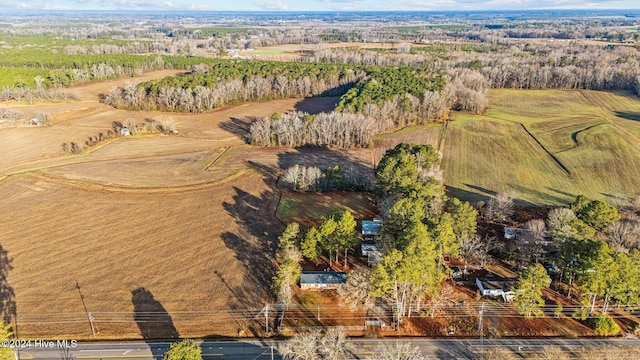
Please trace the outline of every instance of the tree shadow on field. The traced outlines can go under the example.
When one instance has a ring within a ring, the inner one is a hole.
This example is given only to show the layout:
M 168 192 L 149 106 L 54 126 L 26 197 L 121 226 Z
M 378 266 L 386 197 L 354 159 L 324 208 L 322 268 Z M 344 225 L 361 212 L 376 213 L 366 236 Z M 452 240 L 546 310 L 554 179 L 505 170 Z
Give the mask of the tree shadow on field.
M 284 229 L 283 224 L 274 216 L 280 196 L 275 184 L 275 173 L 273 169 L 267 166 L 247 161 L 247 165 L 255 170 L 263 176 L 262 180 L 269 188 L 256 195 L 248 191 L 257 184 L 249 184 L 233 186 L 235 192 L 231 202 L 223 202 L 223 207 L 232 217 L 238 226 L 238 230 L 234 232 L 228 231 L 221 235 L 222 239 L 227 247 L 235 253 L 236 259 L 242 263 L 245 268 L 241 286 L 234 286 L 226 281 L 219 273 L 218 277 L 229 290 L 234 298 L 229 303 L 233 310 L 260 309 L 269 303 L 273 303 L 273 296 L 270 290 L 271 279 L 275 273 L 274 259 L 277 246 L 277 238 Z M 260 335 L 261 325 L 255 321 L 251 321 L 247 326 L 252 333 L 256 336 Z
M 465 183 L 464 185 L 479 192 L 487 195 L 490 197 L 496 196 L 498 193 L 499 192 L 479 186 L 471 184 Z
M 629 120 L 635 121 L 639 121 L 640 123 L 640 112 L 632 112 L 618 111 L 614 111 L 615 115 L 622 118 Z
M 148 289 L 142 287 L 131 291 L 132 295 L 132 302 L 134 306 L 134 318 L 144 339 L 148 344 L 152 353 L 155 358 L 161 358 L 168 349 L 168 345 L 164 345 L 160 346 L 152 343 L 158 341 L 175 340 L 179 339 L 179 334 L 173 323 L 173 320 L 161 303 L 155 299 L 153 295 Z
M 324 97 L 318 97 L 306 98 L 298 102 L 294 106 L 295 110 L 305 112 L 312 115 L 318 114 L 322 112 L 328 113 L 334 110 L 340 98 L 336 96 L 328 96 Z
M 11 265 L 12 260 L 8 256 L 8 252 L 0 245 L 0 315 L 5 324 L 11 324 L 14 319 L 15 321 L 16 313 L 16 309 L 15 292 L 8 282 L 8 272 L 14 268 Z M 14 326 L 14 332 L 16 332 L 15 325 Z
M 246 143 L 250 143 L 249 131 L 251 124 L 258 118 L 254 117 L 250 117 L 244 120 L 236 117 L 232 117 L 227 121 L 221 122 L 219 125 L 220 129 L 231 133 L 239 138 Z
M 457 198 L 461 200 L 470 202 L 472 203 L 481 201 L 486 203 L 490 198 L 490 197 L 480 192 L 470 191 L 451 186 L 445 185 L 445 191 L 448 196 Z M 472 186 L 464 184 L 472 188 Z

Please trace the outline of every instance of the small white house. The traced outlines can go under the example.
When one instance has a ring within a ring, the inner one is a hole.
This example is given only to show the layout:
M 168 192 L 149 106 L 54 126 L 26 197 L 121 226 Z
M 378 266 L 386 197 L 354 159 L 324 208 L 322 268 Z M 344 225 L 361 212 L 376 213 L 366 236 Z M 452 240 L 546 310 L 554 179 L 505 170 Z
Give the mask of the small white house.
M 515 279 L 503 278 L 486 278 L 484 279 L 476 278 L 476 284 L 482 296 L 489 296 L 496 297 L 501 296 L 505 302 L 511 302 L 514 298 L 515 292 L 511 289 L 517 285 L 517 281 Z
M 347 278 L 347 272 L 312 271 L 303 271 L 300 278 L 300 286 L 302 290 L 311 290 L 334 289 L 346 284 Z

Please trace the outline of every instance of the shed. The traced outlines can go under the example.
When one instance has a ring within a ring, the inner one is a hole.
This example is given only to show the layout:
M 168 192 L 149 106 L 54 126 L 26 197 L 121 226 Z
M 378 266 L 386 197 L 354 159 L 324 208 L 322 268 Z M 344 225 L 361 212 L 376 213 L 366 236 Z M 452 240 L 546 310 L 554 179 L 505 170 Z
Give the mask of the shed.
M 376 243 L 362 243 L 361 246 L 361 252 L 362 256 L 366 257 L 369 256 L 370 253 L 375 252 L 380 252 L 380 250 Z
M 510 278 L 476 278 L 476 284 L 482 296 L 499 296 L 503 297 L 504 301 L 507 302 L 513 300 L 515 293 L 511 289 L 517 285 L 517 280 Z
M 382 260 L 382 254 L 377 244 L 373 243 L 368 243 L 366 242 L 361 244 L 361 255 L 367 258 L 367 262 L 370 267 L 377 264 Z
M 347 282 L 347 273 L 345 272 L 310 271 L 303 271 L 300 278 L 300 286 L 302 290 L 317 290 L 337 288 Z
M 374 236 L 379 234 L 381 228 L 383 223 L 381 219 L 375 219 L 371 220 L 362 220 L 362 234 L 366 236 L 369 235 Z

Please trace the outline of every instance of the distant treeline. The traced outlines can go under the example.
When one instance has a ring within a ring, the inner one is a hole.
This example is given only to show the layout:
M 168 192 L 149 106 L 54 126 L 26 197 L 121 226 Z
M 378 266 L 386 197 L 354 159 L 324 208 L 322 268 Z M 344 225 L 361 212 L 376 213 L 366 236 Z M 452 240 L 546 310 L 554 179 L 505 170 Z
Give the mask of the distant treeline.
M 446 86 L 445 75 L 425 69 L 397 66 L 380 67 L 374 66 L 366 67 L 336 64 L 279 62 L 243 60 L 218 60 L 211 67 L 202 65 L 190 74 L 137 84 L 131 83 L 123 88 L 112 88 L 103 101 L 118 108 L 149 110 L 199 112 L 238 102 L 283 98 L 334 95 L 342 95 L 334 112 L 315 116 L 297 112 L 282 117 L 258 120 L 251 128 L 251 143 L 264 146 L 298 146 L 307 145 L 349 147 L 367 146 L 375 135 L 391 128 L 444 118 L 452 104 L 459 104 L 461 109 L 478 111 L 486 104 L 484 95 L 479 99 Z M 461 85 L 459 89 L 470 89 L 465 85 Z M 474 106 L 468 102 L 479 100 Z M 478 83 L 473 81 L 462 81 L 471 84 Z M 461 73 L 455 76 L 466 76 Z
M 121 108 L 171 111 L 200 112 L 239 102 L 282 98 L 326 95 L 331 96 L 339 95 L 366 76 L 366 71 L 359 67 L 347 65 L 297 63 L 262 61 L 238 60 L 217 60 L 211 65 L 201 65 L 192 73 L 182 76 L 166 78 L 120 89 L 113 89 L 105 99 L 105 103 Z
M 48 55 L 15 53 L 15 56 L 0 57 L 0 86 L 9 88 L 36 87 L 64 87 L 83 83 L 95 80 L 105 80 L 128 76 L 138 76 L 148 71 L 164 69 L 178 69 L 191 70 L 198 65 L 214 63 L 212 59 L 196 57 L 170 56 L 151 56 L 116 54 L 84 55 L 46 54 Z M 37 82 L 36 77 L 42 80 Z
M 362 66 L 388 66 L 397 64 L 421 68 L 426 66 L 435 70 L 467 69 L 482 74 L 491 88 L 535 89 L 581 89 L 604 90 L 632 90 L 640 95 L 640 51 L 634 47 L 620 46 L 587 45 L 568 42 L 540 42 L 507 46 L 499 45 L 471 46 L 437 45 L 424 47 L 414 46 L 410 50 L 399 46 L 396 50 L 382 49 L 352 49 L 328 48 L 316 51 L 307 61 L 316 62 L 351 64 Z

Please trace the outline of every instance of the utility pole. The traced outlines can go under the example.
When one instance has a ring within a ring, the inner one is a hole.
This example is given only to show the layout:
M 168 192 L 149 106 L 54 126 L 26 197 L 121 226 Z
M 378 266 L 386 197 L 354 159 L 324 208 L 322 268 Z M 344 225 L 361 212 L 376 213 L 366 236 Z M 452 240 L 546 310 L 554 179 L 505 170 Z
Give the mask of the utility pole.
M 268 335 L 269 331 L 269 316 L 270 306 L 268 303 L 265 307 L 265 324 L 266 332 Z
M 317 309 L 317 321 L 320 322 L 320 309 L 318 304 Z
M 485 302 L 482 302 L 481 305 L 479 312 L 479 329 L 481 344 L 481 359 L 484 359 L 484 346 L 483 323 L 483 315 Z
M 13 313 L 15 328 L 14 336 L 15 340 L 17 340 L 19 343 L 18 327 L 18 323 L 17 308 L 16 310 L 14 306 L 14 315 Z M 20 347 L 19 345 L 16 349 L 15 356 L 16 360 L 20 360 Z
M 82 295 L 80 287 L 78 282 L 76 279 L 76 285 L 77 289 L 78 289 L 82 304 L 86 314 L 91 328 L 92 334 L 95 337 L 97 333 L 95 326 L 94 328 L 93 320 L 94 320 L 92 315 L 88 310 L 85 303 L 83 295 Z

